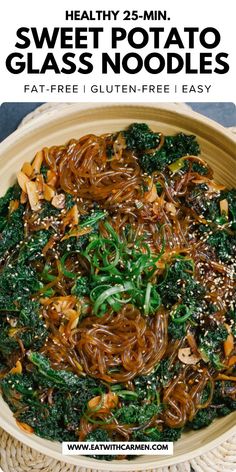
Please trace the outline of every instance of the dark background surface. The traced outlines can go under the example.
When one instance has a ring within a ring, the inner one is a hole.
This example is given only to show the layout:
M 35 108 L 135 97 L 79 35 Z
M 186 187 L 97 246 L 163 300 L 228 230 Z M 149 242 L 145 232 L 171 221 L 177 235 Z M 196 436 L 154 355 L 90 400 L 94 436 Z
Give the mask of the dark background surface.
M 0 108 L 0 142 L 4 139 L 15 130 L 23 118 L 29 113 L 42 104 L 43 103 L 34 103 L 3 103 Z M 227 127 L 232 126 L 236 126 L 236 106 L 232 103 L 222 103 L 219 102 L 215 103 L 188 103 L 194 110 L 214 120 Z

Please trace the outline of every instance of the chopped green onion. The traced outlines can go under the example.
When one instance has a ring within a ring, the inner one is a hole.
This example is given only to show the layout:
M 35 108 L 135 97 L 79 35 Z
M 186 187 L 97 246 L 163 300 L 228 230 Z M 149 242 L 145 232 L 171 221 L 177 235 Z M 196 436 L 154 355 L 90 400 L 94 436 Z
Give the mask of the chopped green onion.
M 171 314 L 171 316 L 173 320 L 174 323 L 183 323 L 192 316 L 192 309 L 183 304 L 181 304 L 177 306 Z M 179 316 L 180 313 L 185 313 L 181 316 Z
M 49 264 L 45 264 L 42 274 L 42 276 L 43 280 L 47 281 L 51 281 L 55 280 L 56 276 L 53 275 L 48 272 L 53 269 L 51 269 L 50 265 L 49 267 Z
M 94 304 L 94 314 L 98 316 L 100 306 L 107 300 L 110 296 L 115 295 L 119 293 L 129 291 L 134 289 L 134 285 L 130 282 L 127 282 L 123 284 L 125 285 L 116 285 L 107 289 L 102 293 L 101 293 L 97 299 Z
M 75 251 L 71 252 L 66 252 L 62 257 L 59 262 L 61 271 L 62 271 L 63 275 L 67 277 L 68 278 L 75 279 L 77 276 L 77 274 L 67 270 L 65 267 L 65 262 L 68 257 L 73 253 L 75 253 Z
M 134 399 L 134 400 L 138 398 L 138 394 L 136 392 L 128 390 L 121 390 L 119 391 L 120 390 L 116 391 L 116 394 L 120 397 L 126 399 L 132 399 L 130 400 Z
M 173 164 L 168 165 L 168 167 L 172 173 L 176 173 L 177 172 L 182 168 L 184 167 L 185 162 L 183 158 L 179 158 L 181 159 L 178 159 L 172 163 Z
M 152 285 L 153 284 L 149 283 L 147 285 L 145 297 L 144 308 L 144 314 L 147 316 L 149 313 L 150 301 L 150 297 Z
M 100 211 L 102 212 L 97 212 L 95 216 L 93 214 L 90 216 L 85 218 L 87 219 L 83 222 L 83 220 L 79 225 L 80 228 L 90 227 L 94 226 L 97 222 L 103 219 L 107 216 L 107 212 L 105 211 Z

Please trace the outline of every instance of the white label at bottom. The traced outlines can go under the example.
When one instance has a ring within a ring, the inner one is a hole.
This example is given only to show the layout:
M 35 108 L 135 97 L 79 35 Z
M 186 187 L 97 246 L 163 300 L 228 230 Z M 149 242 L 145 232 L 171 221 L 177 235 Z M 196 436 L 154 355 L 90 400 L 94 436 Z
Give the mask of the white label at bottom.
M 62 442 L 62 455 L 124 455 L 173 455 L 173 442 Z

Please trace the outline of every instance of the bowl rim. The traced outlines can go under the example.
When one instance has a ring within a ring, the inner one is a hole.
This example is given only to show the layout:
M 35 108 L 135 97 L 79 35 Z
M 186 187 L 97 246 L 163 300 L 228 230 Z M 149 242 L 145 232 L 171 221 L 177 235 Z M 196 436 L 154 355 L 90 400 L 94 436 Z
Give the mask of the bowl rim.
M 18 128 L 14 131 L 0 143 L 0 153 L 12 145 L 12 139 L 15 138 L 16 140 L 21 139 L 32 130 L 45 125 L 45 118 L 54 118 L 59 119 L 66 115 L 71 114 L 93 111 L 97 109 L 107 109 L 115 107 L 118 109 L 121 108 L 136 108 L 137 106 L 140 108 L 144 108 L 165 110 L 185 117 L 193 118 L 198 122 L 202 124 L 203 121 L 209 127 L 222 134 L 232 142 L 236 143 L 236 135 L 228 128 L 215 121 L 214 120 L 191 109 L 183 109 L 174 103 L 130 102 L 119 103 L 117 102 L 109 102 L 105 103 L 99 102 L 88 102 L 84 103 L 68 103 L 68 106 L 63 107 L 60 109 L 52 109 L 45 111 L 32 119 L 29 122 Z
M 197 112 L 179 107 L 173 103 L 158 103 L 145 102 L 120 103 L 114 102 L 109 103 L 91 102 L 89 103 L 74 103 L 57 110 L 53 109 L 46 111 L 9 135 L 5 140 L 0 143 L 0 153 L 1 155 L 12 146 L 13 142 L 21 141 L 28 137 L 32 130 L 44 128 L 47 120 L 60 120 L 64 117 L 77 114 L 81 115 L 98 110 L 104 109 L 104 112 L 115 107 L 118 109 L 125 108 L 145 107 L 151 109 L 166 111 L 182 117 L 194 119 L 197 123 L 201 124 L 205 123 L 208 128 L 227 139 L 229 145 L 235 146 L 236 142 L 236 136 L 229 130 L 213 120 Z M 121 471 L 125 472 L 137 470 L 137 466 L 140 470 L 147 470 L 164 465 L 160 455 L 146 463 L 141 463 L 125 461 L 122 462 L 118 461 L 112 462 L 100 461 L 82 456 L 63 456 L 61 452 L 50 449 L 50 441 L 47 441 L 48 445 L 46 444 L 37 443 L 37 435 L 33 437 L 23 433 L 0 416 L 0 426 L 16 439 L 30 447 L 46 455 L 63 462 L 81 466 L 81 467 L 111 471 Z M 168 457 L 168 465 L 173 465 L 193 458 L 201 454 L 208 452 L 226 440 L 236 432 L 236 423 L 222 434 L 192 451 Z M 102 116 L 100 121 L 103 121 Z
M 149 462 L 145 463 L 144 462 L 140 463 L 125 460 L 123 461 L 115 461 L 111 462 L 96 460 L 86 456 L 78 455 L 70 456 L 62 455 L 62 452 L 51 450 L 45 445 L 37 443 L 37 435 L 29 436 L 22 433 L 20 429 L 18 430 L 12 425 L 3 420 L 0 415 L 0 425 L 3 429 L 17 440 L 31 448 L 36 450 L 40 453 L 66 463 L 76 465 L 81 467 L 90 468 L 89 472 L 92 470 L 95 472 L 101 471 L 116 472 L 133 472 L 139 470 L 139 472 L 143 471 L 153 470 L 153 467 L 161 467 L 180 464 L 179 463 L 188 461 L 198 456 L 209 452 L 229 439 L 232 435 L 236 434 L 236 424 L 230 428 L 224 433 L 213 439 L 205 445 L 204 444 L 192 451 L 186 453 L 184 452 L 175 457 L 175 455 L 171 456 L 168 456 L 168 464 L 161 463 L 163 456 L 158 456 L 154 459 L 153 456 L 145 456 Z M 236 419 L 236 413 L 230 413 L 234 415 Z M 10 408 L 9 411 L 11 413 Z

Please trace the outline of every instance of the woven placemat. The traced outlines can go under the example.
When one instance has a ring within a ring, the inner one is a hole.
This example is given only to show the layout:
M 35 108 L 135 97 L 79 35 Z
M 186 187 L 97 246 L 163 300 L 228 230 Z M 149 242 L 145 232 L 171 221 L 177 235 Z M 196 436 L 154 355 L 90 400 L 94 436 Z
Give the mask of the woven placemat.
M 87 469 L 61 462 L 44 455 L 34 450 L 20 442 L 0 428 L 0 466 L 4 472 L 100 472 L 98 463 L 98 469 Z M 168 467 L 156 468 L 147 472 L 236 472 L 236 434 L 219 446 L 206 454 L 197 457 L 189 461 Z M 45 112 L 55 109 L 60 109 L 74 105 L 67 103 L 47 103 L 37 108 L 36 110 L 25 117 L 20 125 L 23 126 L 36 117 Z M 174 104 L 183 109 L 192 109 L 188 105 L 181 103 Z M 236 133 L 236 127 L 230 128 L 232 132 Z M 139 472 L 139 469 L 134 469 L 134 472 Z

